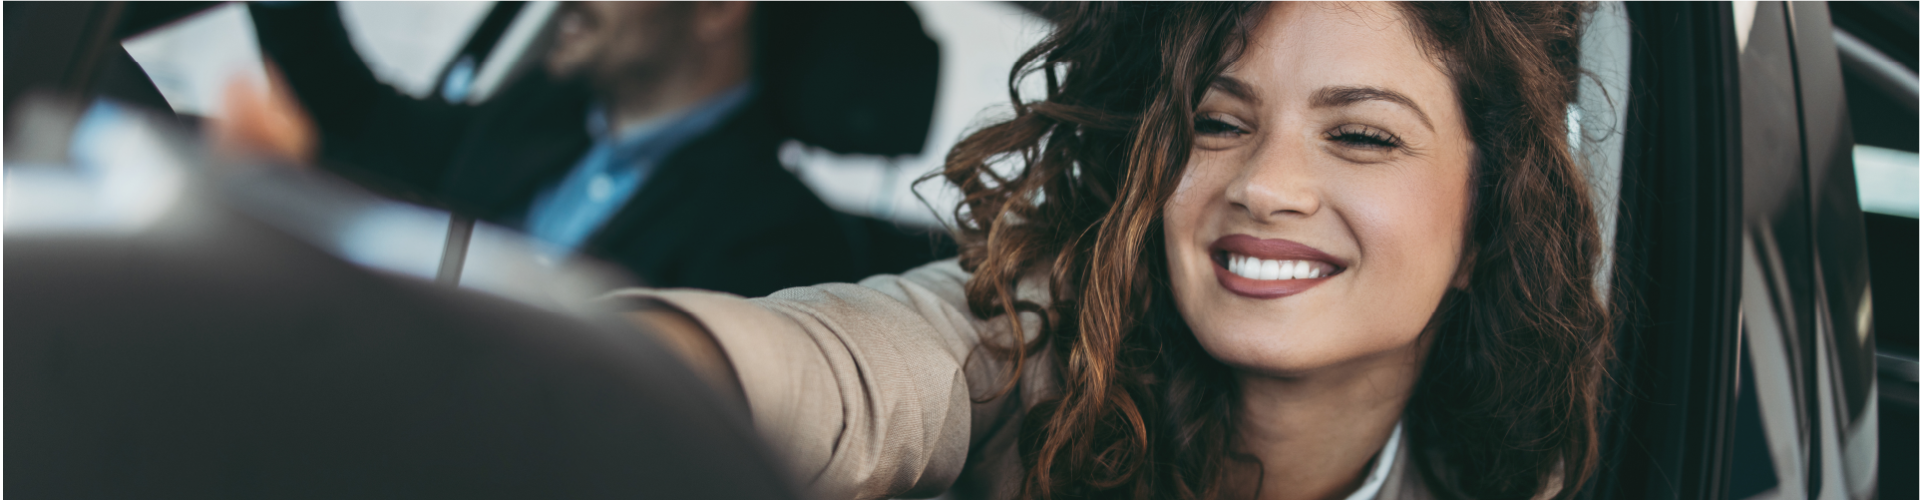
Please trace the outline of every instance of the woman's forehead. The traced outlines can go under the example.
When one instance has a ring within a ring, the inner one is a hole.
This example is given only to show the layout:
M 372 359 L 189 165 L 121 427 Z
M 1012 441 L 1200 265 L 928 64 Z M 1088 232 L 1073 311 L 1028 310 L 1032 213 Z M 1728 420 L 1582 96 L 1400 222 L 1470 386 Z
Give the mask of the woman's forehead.
M 1452 83 L 1440 63 L 1425 50 L 1402 11 L 1389 3 L 1274 3 L 1250 35 L 1246 51 L 1224 73 L 1246 85 L 1263 100 L 1279 100 L 1306 103 L 1328 88 L 1379 88 L 1405 95 L 1427 109 L 1450 108 L 1454 98 Z

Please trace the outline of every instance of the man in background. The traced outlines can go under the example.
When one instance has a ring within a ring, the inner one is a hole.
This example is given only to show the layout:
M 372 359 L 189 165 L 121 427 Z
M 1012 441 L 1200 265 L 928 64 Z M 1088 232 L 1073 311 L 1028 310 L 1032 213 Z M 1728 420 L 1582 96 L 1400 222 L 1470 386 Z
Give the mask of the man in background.
M 620 264 L 650 286 L 706 288 L 756 297 L 789 286 L 860 279 L 862 267 L 838 217 L 778 162 L 777 150 L 784 137 L 756 77 L 755 4 L 734 2 L 624 3 L 565 3 L 558 12 L 551 45 L 540 69 L 521 75 L 485 102 L 471 104 L 412 98 L 377 80 L 353 48 L 333 4 L 250 5 L 263 52 L 272 60 L 318 132 L 318 159 L 325 166 L 382 192 L 437 205 L 523 230 L 537 240 Z

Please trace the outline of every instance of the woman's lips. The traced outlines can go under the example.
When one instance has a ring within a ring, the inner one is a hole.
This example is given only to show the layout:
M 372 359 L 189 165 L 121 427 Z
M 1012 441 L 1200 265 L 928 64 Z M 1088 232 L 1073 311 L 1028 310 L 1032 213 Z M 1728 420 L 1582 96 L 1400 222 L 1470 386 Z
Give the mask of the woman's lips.
M 1348 266 L 1347 262 L 1306 245 L 1283 239 L 1262 239 L 1242 234 L 1236 234 L 1221 238 L 1208 248 L 1216 277 L 1223 287 L 1235 294 L 1255 299 L 1275 299 L 1299 293 L 1325 282 L 1345 271 Z

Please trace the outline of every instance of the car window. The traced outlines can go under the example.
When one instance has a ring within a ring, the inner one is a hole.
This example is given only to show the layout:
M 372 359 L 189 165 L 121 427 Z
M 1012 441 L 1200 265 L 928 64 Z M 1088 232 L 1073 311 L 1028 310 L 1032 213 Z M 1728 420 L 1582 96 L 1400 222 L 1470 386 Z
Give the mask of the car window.
M 1618 225 L 1622 165 L 1629 94 L 1628 88 L 1631 60 L 1631 32 L 1624 6 L 1618 2 L 1607 2 L 1597 6 L 1581 40 L 1581 65 L 1587 76 L 1582 78 L 1576 103 L 1570 107 L 1568 115 L 1570 143 L 1587 166 L 1599 215 L 1603 251 L 1601 264 L 1596 272 L 1602 297 L 1608 297 L 1615 257 L 1614 246 Z
M 237 76 L 259 83 L 266 81 L 252 22 L 243 4 L 230 2 L 122 42 L 123 46 L 144 69 L 176 113 L 203 116 L 213 113 L 228 81 Z M 342 17 L 353 42 L 377 77 L 403 91 L 420 98 L 432 93 L 439 74 L 494 2 L 342 2 Z

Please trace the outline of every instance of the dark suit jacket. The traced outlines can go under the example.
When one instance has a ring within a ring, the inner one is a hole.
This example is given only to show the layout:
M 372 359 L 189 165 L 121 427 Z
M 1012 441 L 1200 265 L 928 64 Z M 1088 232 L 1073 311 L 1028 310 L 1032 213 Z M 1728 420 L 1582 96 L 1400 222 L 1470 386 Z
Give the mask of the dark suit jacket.
M 529 71 L 482 104 L 471 105 L 416 99 L 378 81 L 353 49 L 332 3 L 305 3 L 288 6 L 250 5 L 262 49 L 276 64 L 321 131 L 321 158 L 329 168 L 384 193 L 473 215 L 485 220 L 516 227 L 537 192 L 564 175 L 592 144 L 584 125 L 591 94 L 579 84 L 552 81 L 542 70 Z M 620 264 L 649 286 L 704 288 L 757 297 L 790 286 L 859 279 L 864 269 L 839 217 L 778 162 L 777 149 L 784 138 L 763 101 L 755 98 L 716 128 L 668 157 L 635 195 L 581 248 L 586 254 Z

